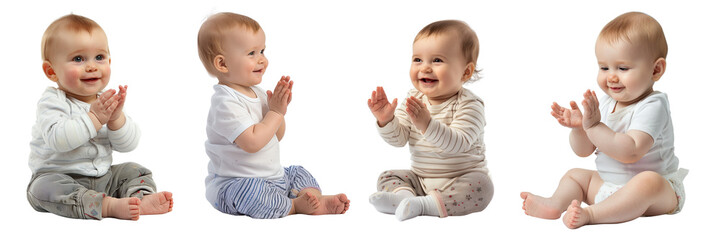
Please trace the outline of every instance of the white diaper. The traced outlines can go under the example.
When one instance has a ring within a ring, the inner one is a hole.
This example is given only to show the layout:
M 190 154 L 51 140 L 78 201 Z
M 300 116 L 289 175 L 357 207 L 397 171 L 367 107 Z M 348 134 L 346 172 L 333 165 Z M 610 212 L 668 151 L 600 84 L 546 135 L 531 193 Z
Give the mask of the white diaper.
M 594 203 L 597 204 L 603 201 L 613 194 L 614 193 L 623 187 L 625 185 L 619 185 L 608 182 L 604 182 L 602 186 L 599 189 L 597 194 L 596 194 Z
M 685 200 L 685 192 L 683 182 L 684 179 L 688 173 L 688 169 L 680 168 L 679 170 L 671 174 L 664 176 L 664 178 L 668 181 L 672 188 L 675 192 L 678 199 L 678 204 L 676 208 L 667 214 L 674 214 L 680 212 L 683 207 Z M 607 182 L 605 182 L 600 188 L 595 198 L 595 205 L 601 202 L 623 187 L 625 185 L 619 185 Z

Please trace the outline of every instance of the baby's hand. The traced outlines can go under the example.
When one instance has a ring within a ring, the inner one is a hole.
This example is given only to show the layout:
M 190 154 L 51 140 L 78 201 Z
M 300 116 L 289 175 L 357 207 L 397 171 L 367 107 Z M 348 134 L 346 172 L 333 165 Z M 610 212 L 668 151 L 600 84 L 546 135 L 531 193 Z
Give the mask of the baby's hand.
M 92 103 L 91 102 L 90 111 L 97 119 L 101 125 L 105 125 L 109 120 L 111 116 L 117 107 L 119 103 L 119 95 L 114 94 L 116 91 L 112 89 L 104 92 Z
M 291 91 L 293 83 L 288 76 L 283 76 L 278 82 L 273 92 L 269 90 L 266 92 L 268 96 L 268 102 L 270 110 L 285 116 L 287 109 L 287 107 L 291 99 Z
M 562 107 L 555 102 L 553 103 L 551 115 L 556 118 L 561 125 L 566 127 L 573 128 L 582 128 L 583 115 L 574 100 L 570 102 L 571 109 L 569 109 Z
M 411 119 L 411 121 L 422 133 L 426 133 L 425 132 L 430 122 L 431 118 L 430 113 L 425 104 L 421 100 L 412 96 L 406 99 L 406 107 L 407 105 L 406 111 Z
M 585 131 L 595 126 L 600 123 L 601 117 L 601 113 L 599 107 L 599 103 L 596 95 L 594 91 L 587 90 L 584 94 L 584 100 L 581 102 L 584 108 L 583 121 L 582 125 Z
M 377 120 L 380 127 L 382 127 L 389 123 L 394 117 L 394 111 L 397 106 L 397 99 L 394 99 L 392 105 L 388 100 L 384 91 L 382 87 L 377 87 L 377 90 L 372 92 L 371 98 L 367 101 L 369 109 L 370 109 Z
M 127 93 L 127 85 L 123 86 L 119 86 L 119 91 L 117 95 L 118 97 L 119 95 L 117 107 L 115 109 L 109 119 L 109 122 L 117 120 L 123 113 L 123 108 Z

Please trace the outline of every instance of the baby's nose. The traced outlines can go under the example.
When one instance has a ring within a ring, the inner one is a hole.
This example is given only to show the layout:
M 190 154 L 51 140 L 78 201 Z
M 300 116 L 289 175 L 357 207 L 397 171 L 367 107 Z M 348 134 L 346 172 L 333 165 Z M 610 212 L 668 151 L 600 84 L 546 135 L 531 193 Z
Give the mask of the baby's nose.
M 91 61 L 87 61 L 89 62 L 85 64 L 85 70 L 88 72 L 92 72 L 97 70 L 97 66 Z
M 619 79 L 617 75 L 615 74 L 611 74 L 607 77 L 607 81 L 615 83 L 619 81 Z

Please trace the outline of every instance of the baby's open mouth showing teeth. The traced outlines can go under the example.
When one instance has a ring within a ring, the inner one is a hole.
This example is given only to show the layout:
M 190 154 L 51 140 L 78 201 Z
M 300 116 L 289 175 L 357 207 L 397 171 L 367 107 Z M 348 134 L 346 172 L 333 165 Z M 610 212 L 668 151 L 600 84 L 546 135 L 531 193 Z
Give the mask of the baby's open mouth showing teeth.
M 420 79 L 422 82 L 427 83 L 431 83 L 436 81 L 438 80 L 431 79 L 424 78 Z

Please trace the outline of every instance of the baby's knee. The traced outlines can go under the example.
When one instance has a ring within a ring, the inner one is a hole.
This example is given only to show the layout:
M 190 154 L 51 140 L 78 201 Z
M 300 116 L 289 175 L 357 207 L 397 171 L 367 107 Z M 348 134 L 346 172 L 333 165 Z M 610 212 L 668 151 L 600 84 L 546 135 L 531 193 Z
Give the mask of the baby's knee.
M 577 178 L 587 174 L 589 170 L 585 169 L 578 168 L 574 168 L 567 171 L 564 176 L 565 177 Z
M 136 178 L 144 176 L 152 176 L 152 172 L 148 169 L 141 165 L 133 162 L 128 162 L 120 164 L 111 166 L 111 172 L 115 175 L 121 176 L 121 178 Z
M 67 188 L 74 185 L 75 182 L 76 181 L 69 176 L 62 174 L 44 174 L 37 177 L 32 181 L 27 190 L 30 196 L 41 201 L 51 201 L 52 196 L 61 195 L 67 195 L 71 192 L 76 190 L 73 188 Z
M 630 182 L 633 182 L 643 187 L 642 189 L 645 189 L 651 193 L 661 192 L 659 191 L 668 184 L 665 178 L 659 174 L 655 172 L 651 171 L 645 171 L 638 174 L 632 178 Z

